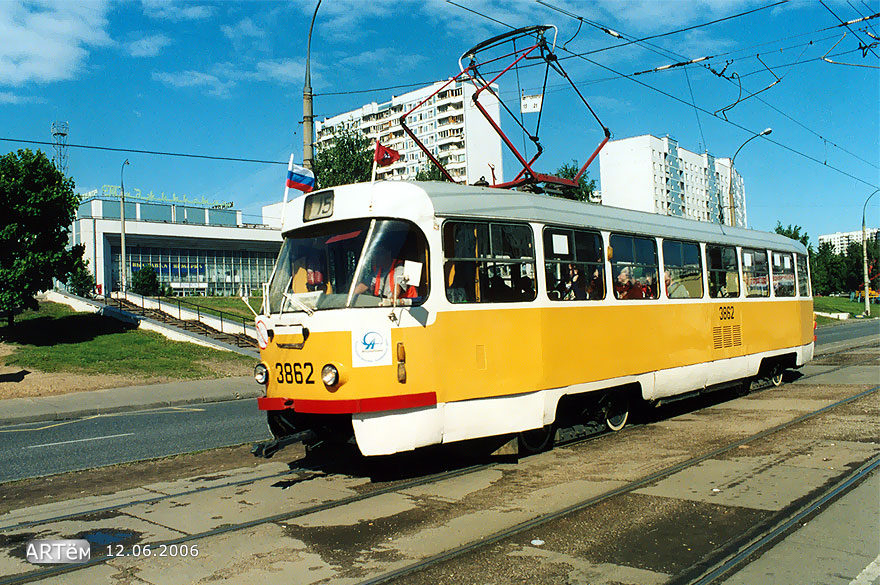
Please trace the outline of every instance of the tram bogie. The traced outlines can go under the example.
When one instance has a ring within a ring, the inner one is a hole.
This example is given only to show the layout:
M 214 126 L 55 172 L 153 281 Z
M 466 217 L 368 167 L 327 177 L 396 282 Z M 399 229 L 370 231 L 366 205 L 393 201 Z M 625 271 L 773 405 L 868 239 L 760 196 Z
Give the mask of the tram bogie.
M 338 187 L 289 201 L 284 243 L 257 320 L 266 393 L 259 401 L 276 438 L 311 430 L 316 441 L 354 441 L 365 456 L 384 455 L 426 446 L 494 436 L 517 436 L 524 451 L 540 451 L 552 443 L 556 428 L 587 418 L 615 431 L 626 425 L 631 409 L 642 401 L 656 402 L 727 385 L 783 368 L 800 367 L 813 356 L 812 305 L 805 248 L 797 242 L 777 235 L 570 201 L 544 196 L 443 183 L 385 182 Z M 309 217 L 310 197 L 318 197 L 333 211 L 318 218 Z

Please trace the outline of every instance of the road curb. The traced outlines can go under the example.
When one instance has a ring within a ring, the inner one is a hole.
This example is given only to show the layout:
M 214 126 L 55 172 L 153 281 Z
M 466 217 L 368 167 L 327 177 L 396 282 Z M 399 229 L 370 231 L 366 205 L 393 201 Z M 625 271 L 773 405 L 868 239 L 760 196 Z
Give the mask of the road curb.
M 179 406 L 252 399 L 264 395 L 260 389 L 227 395 L 221 395 L 210 397 L 197 397 L 183 398 L 176 400 L 161 400 L 102 407 L 89 407 L 73 410 L 49 410 L 39 413 L 28 413 L 6 416 L 0 420 L 0 425 L 13 425 L 38 422 L 60 421 L 87 417 L 92 416 Z M 35 400 L 33 399 L 8 399 L 12 400 Z

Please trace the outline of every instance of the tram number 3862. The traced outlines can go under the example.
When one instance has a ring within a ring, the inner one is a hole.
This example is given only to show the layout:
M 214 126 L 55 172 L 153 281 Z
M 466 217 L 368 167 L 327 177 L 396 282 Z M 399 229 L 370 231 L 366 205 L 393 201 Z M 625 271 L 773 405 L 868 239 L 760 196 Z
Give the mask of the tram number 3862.
M 285 384 L 315 384 L 313 377 L 314 371 L 313 365 L 309 362 L 301 363 L 286 363 L 276 363 L 275 366 L 277 377 L 276 379 L 279 384 L 287 383 Z
M 719 306 L 719 314 L 720 320 L 730 320 L 734 319 L 734 306 Z

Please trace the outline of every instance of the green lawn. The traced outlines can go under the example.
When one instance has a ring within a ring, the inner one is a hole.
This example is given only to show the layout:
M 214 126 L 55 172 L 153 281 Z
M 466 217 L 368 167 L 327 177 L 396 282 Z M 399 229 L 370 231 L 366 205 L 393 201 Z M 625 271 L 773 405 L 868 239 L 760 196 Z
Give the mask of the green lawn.
M 864 311 L 864 302 L 850 302 L 848 297 L 814 297 L 813 301 L 814 305 L 814 310 L 817 311 L 832 313 L 840 312 L 849 313 L 853 315 L 861 315 Z M 880 305 L 871 303 L 870 308 L 872 317 L 880 316 Z
M 174 379 L 192 379 L 215 377 L 217 371 L 236 372 L 247 376 L 255 359 L 231 352 L 216 350 L 188 343 L 171 341 L 157 333 L 137 330 L 116 320 L 91 313 L 77 313 L 63 305 L 41 302 L 39 311 L 26 311 L 16 317 L 16 323 L 11 332 L 6 326 L 0 327 L 0 337 L 15 348 L 11 354 L 1 358 L 6 364 L 47 372 L 69 372 L 93 374 L 116 374 L 143 377 L 159 376 Z

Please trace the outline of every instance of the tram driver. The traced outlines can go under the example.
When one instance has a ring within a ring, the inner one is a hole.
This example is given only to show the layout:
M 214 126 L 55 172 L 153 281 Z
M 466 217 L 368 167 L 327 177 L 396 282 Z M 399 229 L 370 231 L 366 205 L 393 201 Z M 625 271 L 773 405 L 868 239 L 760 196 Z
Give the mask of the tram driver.
M 413 286 L 407 286 L 404 280 L 404 262 L 394 257 L 390 250 L 380 245 L 372 257 L 372 269 L 366 273 L 370 278 L 366 281 L 359 282 L 354 289 L 354 294 L 366 294 L 381 298 L 414 298 L 418 296 L 417 288 Z M 395 295 L 395 286 L 397 290 Z

